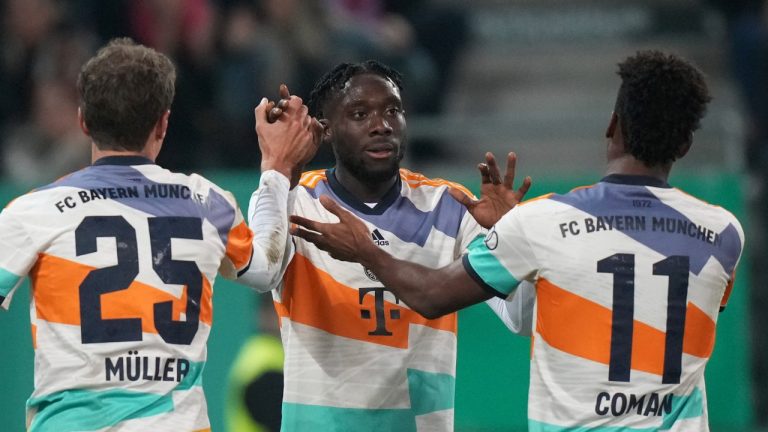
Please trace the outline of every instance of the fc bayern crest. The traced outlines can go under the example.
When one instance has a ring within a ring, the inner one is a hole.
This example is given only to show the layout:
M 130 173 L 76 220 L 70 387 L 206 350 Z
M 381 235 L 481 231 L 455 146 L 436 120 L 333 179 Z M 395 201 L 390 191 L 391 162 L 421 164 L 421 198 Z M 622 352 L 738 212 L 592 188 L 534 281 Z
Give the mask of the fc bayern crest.
M 486 236 L 484 241 L 486 246 L 489 250 L 494 250 L 497 248 L 498 244 L 498 235 L 496 231 L 494 226 Z
M 376 276 L 370 269 L 366 268 L 364 268 L 365 275 L 371 280 L 377 282 L 378 282 L 378 278 Z

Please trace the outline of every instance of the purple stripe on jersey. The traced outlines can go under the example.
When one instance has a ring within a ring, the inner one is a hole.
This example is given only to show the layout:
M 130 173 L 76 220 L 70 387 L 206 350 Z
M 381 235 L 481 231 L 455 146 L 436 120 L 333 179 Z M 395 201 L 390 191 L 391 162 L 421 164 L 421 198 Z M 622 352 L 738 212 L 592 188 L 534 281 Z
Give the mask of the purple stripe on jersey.
M 624 229 L 622 232 L 640 243 L 666 256 L 679 255 L 686 255 L 690 257 L 691 272 L 698 274 L 711 256 L 718 260 L 729 275 L 734 269 L 742 247 L 741 240 L 735 227 L 730 223 L 721 233 L 716 233 L 703 225 L 696 225 L 681 213 L 664 203 L 645 186 L 620 185 L 601 182 L 590 188 L 579 189 L 564 195 L 552 195 L 550 199 L 570 205 L 606 222 L 611 221 L 606 217 L 617 217 L 626 218 L 643 217 L 646 223 L 645 229 Z
M 155 182 L 144 176 L 141 172 L 130 166 L 112 165 L 96 165 L 87 167 L 44 187 L 36 190 L 42 190 L 60 187 L 74 187 L 82 190 L 76 194 L 81 201 L 107 198 L 127 206 L 155 216 L 186 216 L 206 219 L 215 226 L 224 245 L 235 218 L 235 210 L 223 196 L 211 188 L 207 197 L 198 196 L 185 185 Z M 114 193 L 118 188 L 136 190 L 139 196 L 108 196 L 110 187 Z M 170 187 L 177 191 L 182 191 L 179 197 L 168 197 Z
M 355 209 L 346 203 L 330 189 L 327 183 L 323 181 L 318 183 L 315 188 L 306 188 L 309 194 L 316 199 L 321 195 L 329 195 L 358 217 L 369 222 L 375 226 L 390 232 L 403 241 L 417 244 L 422 247 L 425 245 L 430 233 L 433 228 L 452 238 L 457 237 L 462 219 L 466 211 L 464 207 L 449 195 L 446 190 L 443 191 L 436 206 L 430 211 L 423 211 L 419 209 L 406 197 L 401 196 L 381 214 L 365 214 Z

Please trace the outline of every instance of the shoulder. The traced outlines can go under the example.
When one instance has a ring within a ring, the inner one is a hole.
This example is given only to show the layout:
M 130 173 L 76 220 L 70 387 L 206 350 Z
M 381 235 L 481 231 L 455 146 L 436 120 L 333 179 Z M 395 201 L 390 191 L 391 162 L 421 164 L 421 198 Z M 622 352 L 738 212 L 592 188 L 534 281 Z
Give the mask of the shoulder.
M 300 178 L 299 185 L 307 189 L 314 189 L 319 182 L 323 182 L 327 180 L 326 173 L 326 169 L 318 169 L 320 170 L 315 170 L 304 172 Z
M 414 172 L 404 168 L 400 168 L 400 176 L 403 183 L 405 185 L 411 189 L 430 188 L 443 190 L 444 189 L 451 188 L 459 190 L 468 196 L 474 198 L 474 196 L 471 191 L 462 184 L 440 178 L 430 178 L 420 173 Z

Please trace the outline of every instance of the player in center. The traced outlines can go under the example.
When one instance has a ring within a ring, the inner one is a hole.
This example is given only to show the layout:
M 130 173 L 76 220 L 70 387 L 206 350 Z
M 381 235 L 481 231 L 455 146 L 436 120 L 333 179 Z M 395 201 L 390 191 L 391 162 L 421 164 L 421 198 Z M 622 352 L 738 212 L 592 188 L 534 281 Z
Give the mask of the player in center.
M 452 431 L 457 343 L 457 317 L 456 313 L 429 320 L 412 310 L 384 286 L 373 272 L 358 264 L 335 260 L 309 242 L 296 238 L 284 255 L 284 276 L 270 286 L 280 320 L 285 356 L 285 378 L 282 431 L 339 431 L 364 430 L 397 431 Z M 324 126 L 323 143 L 332 146 L 336 161 L 335 168 L 304 173 L 299 186 L 291 192 L 292 214 L 329 222 L 337 221 L 317 200 L 324 194 L 373 226 L 370 240 L 396 257 L 435 269 L 453 262 L 483 230 L 464 207 L 449 192 L 471 195 L 463 186 L 440 179 L 432 179 L 399 167 L 408 141 L 400 73 L 374 60 L 362 63 L 338 65 L 318 81 L 309 98 L 310 111 Z

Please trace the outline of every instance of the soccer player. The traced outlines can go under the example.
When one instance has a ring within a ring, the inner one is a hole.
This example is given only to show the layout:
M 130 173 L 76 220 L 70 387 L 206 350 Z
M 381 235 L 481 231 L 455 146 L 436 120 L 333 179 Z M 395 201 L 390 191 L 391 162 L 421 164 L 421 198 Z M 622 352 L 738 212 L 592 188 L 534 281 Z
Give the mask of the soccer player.
M 171 61 L 164 55 L 126 39 L 113 40 L 84 65 L 77 81 L 80 97 L 79 124 L 91 141 L 92 165 L 14 200 L 0 213 L 0 305 L 7 310 L 14 292 L 28 274 L 31 280 L 31 316 L 35 357 L 35 388 L 27 404 L 28 431 L 144 430 L 149 431 L 210 431 L 201 377 L 206 359 L 206 342 L 211 329 L 213 285 L 216 275 L 261 284 L 268 269 L 281 264 L 271 251 L 285 249 L 283 234 L 288 230 L 287 199 L 291 177 L 318 149 L 321 126 L 309 116 L 300 98 L 292 97 L 279 107 L 280 120 L 268 124 L 267 112 L 277 108 L 263 99 L 255 111 L 257 132 L 262 153 L 262 177 L 253 201 L 272 222 L 269 230 L 253 233 L 247 226 L 233 196 L 201 176 L 169 172 L 154 163 L 168 127 L 176 73 Z
M 411 308 L 432 319 L 494 296 L 508 297 L 523 280 L 535 282 L 536 304 L 528 413 L 530 431 L 611 430 L 634 431 L 662 430 L 699 432 L 708 430 L 704 369 L 713 348 L 718 313 L 727 303 L 745 238 L 740 224 L 730 212 L 702 201 L 670 186 L 667 181 L 674 161 L 686 155 L 710 97 L 702 73 L 681 58 L 656 51 L 642 51 L 620 63 L 618 71 L 622 81 L 607 132 L 607 174 L 599 183 L 562 195 L 550 194 L 515 207 L 504 215 L 487 206 L 481 212 L 470 199 L 460 198 L 477 212 L 476 218 L 499 219 L 484 239 L 473 241 L 464 257 L 438 270 L 394 256 L 372 243 L 368 226 L 326 196 L 318 199 L 341 223 L 317 222 L 293 215 L 294 233 L 304 241 L 310 241 L 337 259 L 360 262 Z M 514 196 L 502 196 L 513 187 L 509 171 L 503 181 L 495 164 L 490 164 L 483 180 L 483 193 L 516 205 Z
M 357 264 L 338 261 L 299 238 L 285 255 L 285 274 L 280 282 L 263 288 L 272 288 L 285 352 L 285 380 L 282 420 L 283 431 L 344 431 L 348 430 L 431 431 L 452 431 L 456 356 L 457 315 L 452 313 L 435 319 L 424 318 L 391 292 L 370 269 Z M 470 194 L 463 186 L 399 168 L 406 147 L 406 120 L 403 105 L 400 73 L 374 60 L 361 63 L 337 65 L 317 82 L 309 98 L 310 111 L 324 125 L 323 142 L 332 146 L 337 165 L 331 169 L 305 172 L 291 199 L 293 214 L 335 222 L 335 217 L 321 206 L 317 198 L 326 194 L 370 224 L 367 240 L 397 257 L 432 268 L 444 267 L 455 259 L 482 230 L 465 208 L 448 193 L 454 187 L 460 195 Z

